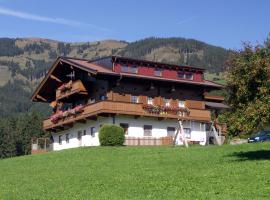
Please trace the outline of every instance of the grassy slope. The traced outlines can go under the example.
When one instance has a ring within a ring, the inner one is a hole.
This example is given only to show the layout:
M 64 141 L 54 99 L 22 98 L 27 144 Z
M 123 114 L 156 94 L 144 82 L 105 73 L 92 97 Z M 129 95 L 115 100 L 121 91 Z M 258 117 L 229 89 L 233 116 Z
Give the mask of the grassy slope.
M 0 199 L 270 199 L 270 143 L 266 144 L 252 144 L 236 146 L 208 147 L 177 148 L 167 147 L 146 147 L 136 148 L 132 147 L 110 148 L 84 148 L 50 153 L 43 155 L 34 155 L 8 159 L 0 161 Z M 234 155 L 241 152 L 251 157 L 247 158 Z

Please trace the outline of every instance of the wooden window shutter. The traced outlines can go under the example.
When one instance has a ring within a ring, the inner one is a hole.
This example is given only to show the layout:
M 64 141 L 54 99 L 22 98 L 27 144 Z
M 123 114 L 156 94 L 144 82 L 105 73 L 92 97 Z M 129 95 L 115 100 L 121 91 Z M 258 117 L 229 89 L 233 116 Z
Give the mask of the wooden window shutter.
M 160 105 L 160 97 L 154 97 L 153 102 L 154 105 Z
M 139 96 L 139 103 L 147 104 L 147 96 Z
M 171 99 L 170 101 L 170 105 L 173 107 L 178 107 L 178 101 L 177 100 Z

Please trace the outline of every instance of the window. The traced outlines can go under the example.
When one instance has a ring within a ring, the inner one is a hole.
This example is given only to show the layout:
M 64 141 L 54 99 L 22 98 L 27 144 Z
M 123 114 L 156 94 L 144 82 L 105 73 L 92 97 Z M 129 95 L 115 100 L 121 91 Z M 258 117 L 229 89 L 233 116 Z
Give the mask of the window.
M 152 136 L 152 125 L 144 125 L 144 136 Z
M 131 102 L 134 103 L 138 103 L 138 96 L 131 96 Z
M 138 69 L 137 66 L 132 66 L 129 68 L 129 72 L 132 73 L 138 73 Z
M 139 67 L 135 66 L 122 65 L 121 67 L 121 71 L 127 73 L 138 73 L 138 68 Z
M 128 135 L 128 132 L 129 124 L 125 123 L 120 123 L 120 125 L 124 130 L 125 135 Z
M 160 69 L 155 69 L 154 74 L 156 76 L 161 77 L 162 75 L 162 70 Z
M 69 143 L 69 136 L 70 138 L 69 134 L 70 136 L 69 132 L 67 135 L 66 133 L 66 143 Z
M 185 138 L 190 139 L 191 137 L 191 129 L 189 128 L 183 128 L 185 136 Z
M 175 134 L 175 127 L 167 127 L 167 136 L 169 136 L 173 137 Z
M 86 134 L 86 130 L 84 130 L 83 133 L 84 137 Z
M 189 72 L 185 74 L 185 79 L 192 80 L 193 80 L 193 73 Z
M 90 130 L 90 135 L 93 137 L 95 137 L 96 129 L 95 127 L 91 127 Z
M 106 96 L 104 95 L 100 95 L 100 100 L 102 100 L 102 101 L 106 99 Z
M 147 102 L 147 104 L 153 105 L 153 98 L 152 97 L 148 97 Z
M 164 99 L 165 106 L 169 107 L 170 105 L 170 99 Z
M 178 105 L 180 108 L 184 108 L 185 106 L 185 101 L 179 101 Z
M 121 67 L 121 71 L 124 72 L 129 72 L 129 67 L 126 65 L 122 65 Z
M 191 72 L 178 71 L 178 78 L 181 79 L 193 80 L 193 73 Z
M 183 79 L 185 78 L 185 76 L 184 72 L 180 71 L 178 73 L 178 78 Z
M 59 135 L 59 145 L 63 144 L 62 143 L 62 135 Z
M 81 140 L 82 136 L 82 131 L 78 131 L 77 138 L 79 140 Z

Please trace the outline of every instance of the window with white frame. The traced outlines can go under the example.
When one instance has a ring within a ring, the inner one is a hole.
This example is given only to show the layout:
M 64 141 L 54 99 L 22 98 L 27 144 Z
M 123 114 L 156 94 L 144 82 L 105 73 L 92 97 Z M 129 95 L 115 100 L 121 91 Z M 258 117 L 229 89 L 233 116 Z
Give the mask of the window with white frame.
M 68 132 L 66 135 L 66 143 L 69 143 L 70 135 Z
M 128 131 L 129 125 L 128 123 L 120 123 L 120 125 L 124 130 L 125 135 L 128 135 Z
M 124 72 L 129 72 L 129 67 L 126 65 L 122 65 L 121 67 L 121 71 Z
M 183 128 L 185 136 L 185 138 L 190 139 L 191 137 L 191 129 L 189 128 Z
M 134 103 L 139 103 L 139 99 L 138 96 L 131 96 L 131 102 Z
M 152 125 L 144 125 L 144 136 L 152 136 Z
M 188 72 L 186 73 L 185 74 L 185 79 L 189 80 L 193 80 L 193 73 L 192 72 Z
M 62 135 L 59 135 L 59 145 L 63 144 L 62 143 Z
M 170 99 L 164 99 L 164 102 L 165 106 L 169 107 L 170 105 Z
M 180 108 L 184 108 L 185 106 L 185 101 L 179 101 L 178 105 Z
M 153 105 L 153 98 L 152 97 L 148 97 L 147 100 L 147 104 L 152 105 Z
M 175 127 L 167 127 L 167 136 L 169 136 L 173 137 L 175 134 L 175 129 L 176 131 Z
M 129 71 L 131 73 L 138 73 L 138 67 L 136 66 L 130 66 Z
M 154 74 L 155 76 L 160 77 L 162 76 L 162 70 L 160 69 L 155 69 Z
M 95 137 L 96 129 L 95 127 L 91 127 L 90 130 L 90 135 L 93 137 Z

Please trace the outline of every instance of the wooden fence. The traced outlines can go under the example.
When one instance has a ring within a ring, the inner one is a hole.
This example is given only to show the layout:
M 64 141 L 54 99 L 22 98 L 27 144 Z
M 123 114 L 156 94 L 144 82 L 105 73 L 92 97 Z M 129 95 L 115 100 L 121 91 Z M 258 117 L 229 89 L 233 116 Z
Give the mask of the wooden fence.
M 173 142 L 173 138 L 171 137 L 163 137 L 159 138 L 145 137 L 141 138 L 135 137 L 126 137 L 124 145 L 131 146 L 156 146 L 167 145 L 171 145 Z

